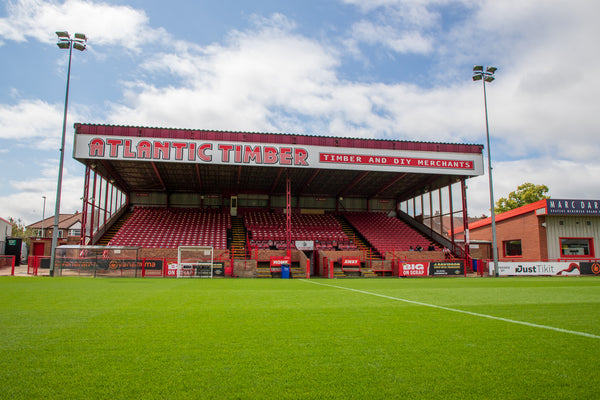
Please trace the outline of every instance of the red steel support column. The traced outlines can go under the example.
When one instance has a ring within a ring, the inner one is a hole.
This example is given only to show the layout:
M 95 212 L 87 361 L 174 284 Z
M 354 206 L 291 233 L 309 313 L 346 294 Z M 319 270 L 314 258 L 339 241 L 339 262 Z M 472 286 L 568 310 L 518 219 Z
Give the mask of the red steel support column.
M 306 279 L 310 279 L 310 261 L 308 258 L 306 261 Z
M 110 203 L 109 214 L 109 218 L 112 218 L 113 214 L 114 214 L 113 209 L 114 187 L 115 188 L 114 184 L 111 184 L 110 197 Z
M 463 214 L 464 243 L 465 243 L 464 247 L 466 255 L 467 260 L 471 258 L 470 255 L 470 248 L 469 229 L 467 209 L 467 197 L 465 179 L 461 179 L 461 187 Z M 465 274 L 466 272 L 466 264 L 465 266 Z M 482 270 L 481 266 L 478 270 Z
M 439 208 L 440 228 L 440 234 L 443 234 L 444 229 L 443 220 L 443 209 L 442 192 L 441 187 L 440 189 L 438 189 L 439 204 Z
M 104 224 L 102 225 L 106 225 L 107 221 L 107 217 L 108 201 L 108 192 L 109 194 L 108 186 L 111 184 L 107 181 L 106 180 L 105 189 L 104 210 Z
M 451 241 L 454 248 L 455 244 L 454 226 L 453 207 L 452 188 L 452 184 L 448 186 L 449 192 L 449 201 L 450 219 L 450 223 Z
M 429 213 L 430 211 L 430 219 L 431 217 L 430 224 L 431 228 L 433 229 L 434 224 L 433 221 L 434 216 L 433 211 L 433 204 L 432 191 L 429 191 L 429 202 L 430 208 Z M 439 233 L 442 234 L 441 230 Z
M 93 175 L 92 196 L 91 208 L 90 227 L 90 244 L 93 244 L 94 231 L 94 219 L 95 209 L 96 191 L 96 187 L 97 175 L 95 170 Z
M 291 183 L 289 175 L 286 180 L 286 234 L 287 256 L 291 263 Z
M 87 232 L 86 228 L 87 226 L 88 206 L 89 186 L 90 168 L 86 165 L 85 175 L 84 182 L 84 189 L 82 211 L 82 215 L 80 239 L 80 244 L 85 246 L 86 242 Z
M 98 219 L 97 223 L 99 229 L 102 225 L 101 224 L 101 215 L 102 203 L 103 183 L 104 181 L 102 177 L 100 177 L 97 190 L 98 198 L 97 206 L 98 210 L 98 214 L 97 219 Z

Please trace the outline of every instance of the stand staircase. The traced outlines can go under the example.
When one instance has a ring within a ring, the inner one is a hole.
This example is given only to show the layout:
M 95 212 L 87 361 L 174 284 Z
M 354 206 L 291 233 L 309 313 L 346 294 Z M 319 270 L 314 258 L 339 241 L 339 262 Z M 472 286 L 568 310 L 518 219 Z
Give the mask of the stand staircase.
M 358 231 L 355 230 L 343 216 L 336 216 L 336 218 L 340 223 L 343 231 L 353 242 L 358 248 L 361 251 L 365 252 L 368 266 L 372 260 L 380 260 L 383 258 L 374 249 L 367 244 Z M 363 277 L 378 277 L 370 268 L 365 267 L 360 270 Z M 343 277 L 346 275 L 340 270 L 334 269 L 334 278 Z
M 133 212 L 125 212 L 106 232 L 102 237 L 96 244 L 100 246 L 107 246 L 110 241 L 114 236 L 121 228 L 133 214 Z
M 231 248 L 234 260 L 243 260 L 247 258 L 246 231 L 242 217 L 231 217 L 232 231 L 232 237 Z

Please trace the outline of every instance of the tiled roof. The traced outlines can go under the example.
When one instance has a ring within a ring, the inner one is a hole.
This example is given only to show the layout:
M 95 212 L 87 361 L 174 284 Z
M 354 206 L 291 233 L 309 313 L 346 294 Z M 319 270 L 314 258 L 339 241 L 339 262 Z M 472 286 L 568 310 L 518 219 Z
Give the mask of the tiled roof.
M 68 229 L 77 222 L 81 222 L 82 213 L 77 213 L 73 214 L 59 214 L 59 223 L 58 225 L 59 229 Z M 36 229 L 40 229 L 44 226 L 44 229 L 53 227 L 54 221 L 54 216 L 43 219 L 43 225 L 41 220 L 27 226 L 29 228 Z

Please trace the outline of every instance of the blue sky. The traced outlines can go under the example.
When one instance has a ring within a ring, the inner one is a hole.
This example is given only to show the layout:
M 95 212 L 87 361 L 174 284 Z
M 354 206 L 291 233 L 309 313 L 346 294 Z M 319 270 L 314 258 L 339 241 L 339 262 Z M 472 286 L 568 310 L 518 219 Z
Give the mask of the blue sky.
M 71 158 L 74 122 L 268 132 L 442 142 L 486 143 L 482 85 L 471 81 L 473 64 L 497 66 L 496 81 L 487 87 L 496 200 L 525 182 L 549 185 L 551 197 L 600 199 L 599 101 L 600 75 L 596 73 L 600 60 L 598 49 L 600 3 L 588 0 L 430 0 L 182 1 L 4 0 L 0 2 L 0 50 L 3 72 L 0 79 L 0 217 L 20 218 L 29 224 L 42 218 L 43 199 L 46 195 L 46 216 L 53 215 L 68 53 L 57 48 L 55 31 L 84 32 L 89 38 L 88 51 L 73 54 L 63 193 L 61 212 L 73 212 L 81 207 L 83 168 Z M 487 175 L 468 181 L 470 215 L 489 213 Z

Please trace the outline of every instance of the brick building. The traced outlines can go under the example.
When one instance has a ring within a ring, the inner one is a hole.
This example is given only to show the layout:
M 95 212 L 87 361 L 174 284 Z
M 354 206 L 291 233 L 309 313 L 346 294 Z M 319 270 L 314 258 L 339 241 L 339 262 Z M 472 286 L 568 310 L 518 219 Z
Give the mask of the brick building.
M 497 240 L 499 261 L 584 260 L 596 258 L 600 253 L 600 200 L 562 199 L 546 199 L 496 215 Z M 469 224 L 469 237 L 472 245 L 481 258 L 491 258 L 491 244 L 492 238 L 491 217 Z M 456 238 L 464 240 L 464 230 L 456 229 Z

